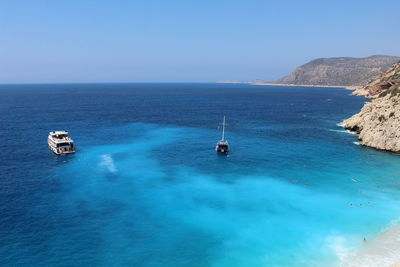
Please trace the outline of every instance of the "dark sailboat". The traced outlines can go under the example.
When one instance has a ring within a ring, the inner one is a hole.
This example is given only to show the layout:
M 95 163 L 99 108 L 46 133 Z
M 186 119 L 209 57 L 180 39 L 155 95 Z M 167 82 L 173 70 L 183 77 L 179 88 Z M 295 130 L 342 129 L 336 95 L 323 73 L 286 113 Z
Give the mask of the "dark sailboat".
M 229 145 L 227 140 L 225 140 L 225 115 L 223 119 L 222 130 L 222 136 L 221 140 L 217 143 L 216 147 L 216 151 L 220 153 L 228 153 L 229 149 Z

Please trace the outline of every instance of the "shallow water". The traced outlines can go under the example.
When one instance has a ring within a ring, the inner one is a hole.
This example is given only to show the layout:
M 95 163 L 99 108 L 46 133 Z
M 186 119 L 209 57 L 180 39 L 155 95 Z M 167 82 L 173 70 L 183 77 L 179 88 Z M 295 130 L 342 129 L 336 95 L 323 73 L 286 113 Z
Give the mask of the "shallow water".
M 360 109 L 366 99 L 348 95 L 348 91 L 337 88 L 278 87 L 223 84 L 74 84 L 70 85 L 1 85 L 0 90 L 0 145 L 1 173 L 0 264 L 6 265 L 78 266 L 336 266 L 349 254 L 363 246 L 363 237 L 373 238 L 385 227 L 398 219 L 400 186 L 398 156 L 355 145 L 356 136 L 347 133 L 336 124 Z M 67 128 L 75 140 L 78 150 L 75 155 L 57 156 L 49 152 L 46 141 L 48 131 Z M 231 145 L 231 153 L 226 157 L 217 155 L 213 149 L 221 134 L 217 127 L 223 115 L 227 115 L 228 127 L 226 135 Z

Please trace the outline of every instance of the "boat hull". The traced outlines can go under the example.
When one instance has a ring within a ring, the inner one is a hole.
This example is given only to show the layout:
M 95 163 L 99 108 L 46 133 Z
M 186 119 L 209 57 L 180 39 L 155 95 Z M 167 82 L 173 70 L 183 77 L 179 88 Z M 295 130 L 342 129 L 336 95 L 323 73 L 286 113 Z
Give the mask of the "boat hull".
M 229 148 L 225 147 L 227 148 L 223 147 L 221 147 L 217 146 L 215 150 L 217 151 L 215 152 L 222 153 L 228 153 L 229 152 Z
M 49 149 L 54 153 L 58 155 L 65 154 L 71 154 L 76 152 L 75 149 L 71 150 L 63 150 L 55 148 L 50 145 L 49 144 Z
M 222 140 L 218 142 L 216 146 L 216 151 L 220 153 L 228 153 L 229 149 L 229 146 L 228 141 L 224 140 Z

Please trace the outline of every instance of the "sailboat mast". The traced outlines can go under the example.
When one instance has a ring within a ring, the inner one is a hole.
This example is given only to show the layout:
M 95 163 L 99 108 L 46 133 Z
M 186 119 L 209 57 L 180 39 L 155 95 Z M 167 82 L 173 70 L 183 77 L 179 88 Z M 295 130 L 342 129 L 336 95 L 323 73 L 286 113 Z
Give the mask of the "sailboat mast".
M 225 117 L 224 115 L 223 121 L 223 125 L 222 136 L 222 140 L 224 140 L 224 136 L 225 126 Z

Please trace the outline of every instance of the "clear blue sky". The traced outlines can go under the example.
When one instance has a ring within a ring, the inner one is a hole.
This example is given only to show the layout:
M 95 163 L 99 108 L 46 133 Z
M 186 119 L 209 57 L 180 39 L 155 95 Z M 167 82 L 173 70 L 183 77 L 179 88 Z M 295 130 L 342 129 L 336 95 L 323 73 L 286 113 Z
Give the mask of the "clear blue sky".
M 140 1 L 130 0 L 47 0 L 0 0 L 0 83 L 81 82 L 204 82 L 222 80 L 250 80 L 254 79 L 275 80 L 288 73 L 295 67 L 315 58 L 322 57 L 345 56 L 361 57 L 377 54 L 400 55 L 400 0 L 321 0 L 317 1 L 295 0 L 244 0 L 240 1 L 230 0 L 146 0 Z

